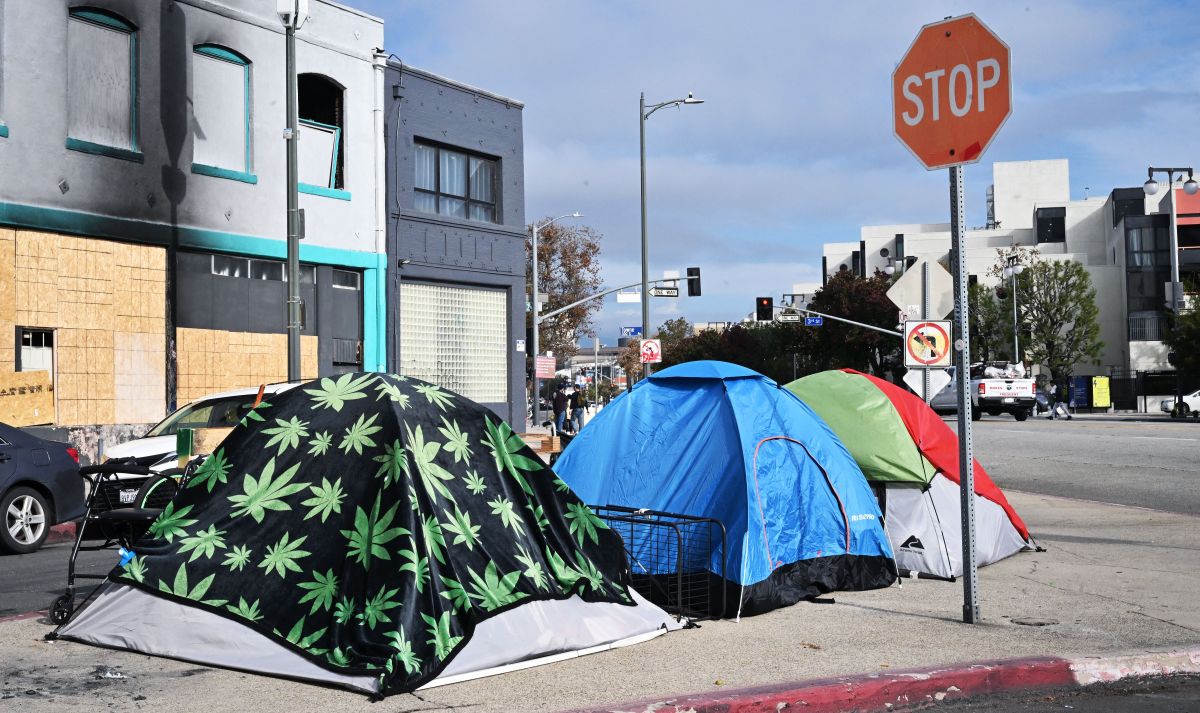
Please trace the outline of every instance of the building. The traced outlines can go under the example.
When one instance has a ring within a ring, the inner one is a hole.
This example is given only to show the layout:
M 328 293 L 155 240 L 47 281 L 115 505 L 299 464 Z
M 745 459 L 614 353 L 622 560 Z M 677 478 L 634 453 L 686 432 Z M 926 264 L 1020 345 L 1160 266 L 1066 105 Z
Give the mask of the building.
M 33 369 L 48 372 L 55 399 L 49 422 L 79 430 L 70 437 L 93 455 L 96 435 L 119 439 L 203 393 L 286 378 L 285 297 L 285 58 L 283 29 L 271 3 L 254 0 L 87 0 L 12 0 L 0 4 L 0 311 L 0 333 L 16 337 L 0 341 L 0 376 Z M 307 225 L 300 256 L 305 318 L 302 341 L 304 377 L 383 368 L 386 360 L 384 296 L 387 270 L 383 217 L 383 26 L 381 20 L 326 0 L 311 0 L 311 20 L 298 32 L 300 192 Z
M 1170 280 L 1172 259 L 1179 260 L 1183 282 L 1200 275 L 1200 195 L 1189 196 L 1176 186 L 1150 197 L 1139 187 L 1114 189 L 1106 196 L 1071 201 L 1069 194 L 1069 165 L 1065 160 L 999 162 L 993 165 L 993 184 L 988 190 L 987 225 L 966 230 L 967 264 L 970 279 L 993 285 L 997 280 L 986 273 L 997 262 L 998 250 L 1019 246 L 1036 247 L 1045 259 L 1078 261 L 1087 269 L 1095 289 L 1104 349 L 1099 364 L 1078 364 L 1079 375 L 1169 369 L 1165 346 L 1161 340 L 1167 312 L 1166 290 Z M 949 223 L 863 226 L 858 242 L 824 244 L 822 261 L 824 280 L 839 270 L 851 270 L 865 277 L 890 266 L 901 269 L 915 257 L 948 261 L 952 242 Z M 1173 219 L 1179 224 L 1179 251 L 1173 256 L 1170 250 L 1170 230 Z
M 394 61 L 387 65 L 386 155 L 387 159 L 387 310 L 388 370 L 437 383 L 486 406 L 520 429 L 524 428 L 526 409 L 525 317 L 526 277 L 522 103 Z

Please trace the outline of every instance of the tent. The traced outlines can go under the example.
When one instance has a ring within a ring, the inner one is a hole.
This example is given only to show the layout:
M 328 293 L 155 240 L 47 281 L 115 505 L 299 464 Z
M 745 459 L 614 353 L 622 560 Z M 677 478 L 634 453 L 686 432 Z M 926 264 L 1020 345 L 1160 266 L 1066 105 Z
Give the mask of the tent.
M 898 565 L 905 570 L 947 578 L 962 576 L 962 564 L 959 454 L 957 435 L 919 397 L 887 381 L 851 370 L 821 372 L 796 380 L 786 387 L 801 398 L 833 429 L 876 489 Z M 977 561 L 981 566 L 995 562 L 1032 545 L 1026 526 L 977 460 L 974 464 L 976 500 Z
M 728 615 L 757 613 L 837 590 L 861 590 L 889 586 L 895 579 L 894 564 L 874 497 L 853 459 L 825 424 L 800 400 L 763 375 L 739 366 L 713 360 L 681 364 L 653 374 L 599 412 L 562 453 L 555 469 L 583 501 L 596 506 L 615 505 L 718 519 L 727 528 L 727 553 L 714 552 L 708 557 L 710 572 L 718 574 L 725 554 L 724 585 L 730 588 Z
M 551 472 L 510 428 L 485 408 L 429 383 L 384 374 L 350 374 L 313 382 L 276 395 L 256 407 L 203 464 L 135 546 L 136 557 L 112 572 L 96 598 L 56 632 L 62 638 L 219 666 L 337 685 L 380 695 L 487 674 L 646 639 L 677 625 L 669 615 L 631 593 L 622 541 Z

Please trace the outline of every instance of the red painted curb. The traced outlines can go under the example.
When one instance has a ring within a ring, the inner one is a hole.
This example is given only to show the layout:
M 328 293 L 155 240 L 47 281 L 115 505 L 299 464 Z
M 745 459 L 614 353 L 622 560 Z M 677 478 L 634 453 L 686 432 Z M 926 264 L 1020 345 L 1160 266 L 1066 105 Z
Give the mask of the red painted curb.
M 47 543 L 54 543 L 74 540 L 76 535 L 76 522 L 67 522 L 51 527 L 46 540 Z
M 20 614 L 12 615 L 4 617 L 0 617 L 0 624 L 17 621 L 40 617 L 41 616 L 48 616 L 48 610 L 41 610 L 37 611 L 27 612 Z
M 824 713 L 886 711 L 892 706 L 920 703 L 926 700 L 954 699 L 1015 689 L 1048 688 L 1077 685 L 1069 660 L 1056 658 L 1034 658 L 978 663 L 942 669 L 911 670 L 824 679 L 728 691 L 686 695 L 681 697 L 648 699 L 638 702 L 588 709 L 587 713 L 632 712 L 683 713 L 773 713 L 791 707 L 801 708 L 807 713 Z

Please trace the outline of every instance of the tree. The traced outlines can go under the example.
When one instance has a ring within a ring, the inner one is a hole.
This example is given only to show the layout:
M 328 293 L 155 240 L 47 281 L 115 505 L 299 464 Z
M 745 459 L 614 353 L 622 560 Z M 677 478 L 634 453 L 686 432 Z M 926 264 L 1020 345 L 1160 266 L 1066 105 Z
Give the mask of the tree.
M 542 313 L 554 310 L 600 291 L 601 285 L 599 257 L 601 234 L 588 226 L 552 224 L 538 230 L 539 291 L 548 294 L 548 302 L 542 306 Z M 594 336 L 592 316 L 601 306 L 601 300 L 593 300 L 582 304 L 553 317 L 541 320 L 540 345 L 542 351 L 553 351 L 556 357 L 569 358 L 578 352 L 577 340 L 583 336 Z M 533 224 L 527 227 L 526 256 L 527 294 L 532 294 L 532 242 Z M 531 311 L 527 315 L 526 329 L 531 333 L 533 316 Z M 542 218 L 535 224 L 542 225 L 550 218 Z
M 816 356 L 822 368 L 853 368 L 877 374 L 899 368 L 901 361 L 901 335 L 897 332 L 895 336 L 827 319 L 824 325 L 816 330 Z M 898 310 L 886 294 L 893 280 L 878 270 L 873 277 L 864 278 L 847 271 L 839 271 L 833 275 L 821 289 L 816 292 L 810 306 L 813 310 L 890 330 L 894 329 L 898 320 Z
M 1071 375 L 1075 364 L 1088 360 L 1097 363 L 1103 346 L 1097 317 L 1099 311 L 1095 301 L 1096 291 L 1084 266 L 1077 261 L 1036 261 L 1016 278 L 1022 326 L 1028 331 L 1026 354 L 1032 362 L 1043 364 L 1050 370 L 1052 377 L 1060 383 Z
M 1200 306 L 1193 306 L 1191 310 L 1171 317 L 1163 339 L 1168 349 L 1168 359 L 1183 377 L 1200 377 Z M 1188 291 L 1194 293 L 1200 290 L 1200 286 L 1193 282 Z
M 668 347 L 673 347 L 677 345 L 685 339 L 692 336 L 693 328 L 690 322 L 683 317 L 667 320 L 658 329 L 655 337 L 661 340 L 664 346 L 664 352 L 668 351 Z
M 972 355 L 983 361 L 992 361 L 998 358 L 1001 353 L 1005 353 L 1011 338 L 1011 312 L 1005 310 L 1001 300 L 997 300 L 992 289 L 980 284 L 971 284 L 968 289 L 968 298 Z

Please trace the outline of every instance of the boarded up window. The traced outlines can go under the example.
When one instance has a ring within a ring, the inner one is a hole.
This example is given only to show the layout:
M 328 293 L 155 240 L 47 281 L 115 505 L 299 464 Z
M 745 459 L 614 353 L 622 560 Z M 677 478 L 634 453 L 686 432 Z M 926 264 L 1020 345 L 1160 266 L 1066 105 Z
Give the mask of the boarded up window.
M 196 47 L 193 58 L 192 96 L 193 132 L 193 163 L 245 172 L 250 172 L 249 131 L 249 66 L 245 59 L 226 49 L 208 45 Z
M 68 134 L 70 138 L 106 146 L 137 150 L 136 121 L 136 36 L 131 25 L 115 17 L 93 11 L 72 11 L 68 21 L 67 76 Z

